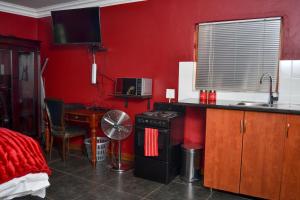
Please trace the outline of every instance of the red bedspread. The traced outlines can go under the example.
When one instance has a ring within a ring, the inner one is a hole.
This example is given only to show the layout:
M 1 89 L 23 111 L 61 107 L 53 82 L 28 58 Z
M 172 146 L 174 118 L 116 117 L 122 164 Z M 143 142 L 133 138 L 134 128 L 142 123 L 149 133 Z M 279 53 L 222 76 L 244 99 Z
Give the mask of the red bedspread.
M 29 137 L 13 131 L 4 128 L 0 128 L 0 184 L 1 184 L 15 178 L 23 176 L 29 173 L 37 173 L 44 172 L 50 174 L 51 172 L 49 168 L 41 151 L 39 144 L 33 139 Z

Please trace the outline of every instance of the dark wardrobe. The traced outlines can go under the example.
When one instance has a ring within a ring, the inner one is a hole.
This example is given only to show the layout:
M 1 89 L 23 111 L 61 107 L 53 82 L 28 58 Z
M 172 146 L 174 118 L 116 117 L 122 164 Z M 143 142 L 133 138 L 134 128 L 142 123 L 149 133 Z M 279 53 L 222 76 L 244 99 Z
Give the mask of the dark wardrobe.
M 40 103 L 40 42 L 38 41 L 5 36 L 0 36 L 0 127 L 6 127 L 20 132 L 27 135 L 35 137 L 39 136 L 40 130 L 40 115 L 41 117 Z

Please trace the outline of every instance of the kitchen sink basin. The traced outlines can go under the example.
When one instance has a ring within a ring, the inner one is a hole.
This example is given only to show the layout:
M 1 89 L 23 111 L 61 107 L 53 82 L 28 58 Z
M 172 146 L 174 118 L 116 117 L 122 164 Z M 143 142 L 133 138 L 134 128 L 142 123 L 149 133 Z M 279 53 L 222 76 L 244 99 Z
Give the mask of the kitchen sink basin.
M 266 103 L 256 102 L 240 102 L 235 105 L 242 106 L 257 107 L 270 107 L 272 106 Z

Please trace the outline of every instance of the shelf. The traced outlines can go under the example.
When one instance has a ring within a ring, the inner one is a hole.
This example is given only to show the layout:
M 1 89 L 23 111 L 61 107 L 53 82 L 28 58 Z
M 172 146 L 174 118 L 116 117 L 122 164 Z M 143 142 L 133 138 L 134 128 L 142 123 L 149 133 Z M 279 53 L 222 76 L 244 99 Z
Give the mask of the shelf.
M 90 51 L 93 52 L 105 52 L 109 49 L 102 47 L 104 46 L 95 45 L 91 45 L 90 47 Z
M 118 94 L 114 94 L 115 97 L 121 98 L 125 98 L 140 99 L 148 99 L 152 98 L 152 95 L 142 95 L 144 96 L 136 95 L 126 95 Z
M 147 107 L 148 111 L 150 108 L 150 100 L 152 97 L 152 95 L 145 95 L 141 96 L 137 95 L 129 95 L 117 94 L 112 95 L 117 98 L 121 98 L 125 99 L 124 105 L 127 109 L 128 105 L 128 99 L 146 99 L 148 100 Z

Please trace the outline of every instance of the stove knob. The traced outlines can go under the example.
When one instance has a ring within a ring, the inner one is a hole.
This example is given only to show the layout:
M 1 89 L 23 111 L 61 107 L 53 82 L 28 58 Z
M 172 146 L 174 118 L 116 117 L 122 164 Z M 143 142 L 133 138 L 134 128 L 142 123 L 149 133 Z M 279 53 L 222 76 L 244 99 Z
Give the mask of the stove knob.
M 146 118 L 145 123 L 148 123 L 148 120 Z

